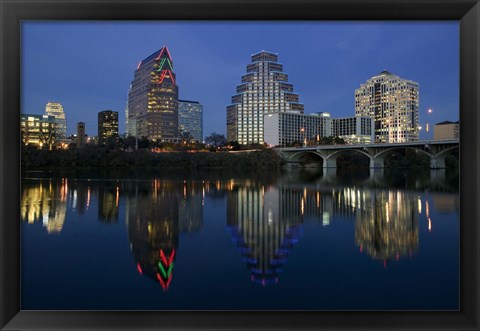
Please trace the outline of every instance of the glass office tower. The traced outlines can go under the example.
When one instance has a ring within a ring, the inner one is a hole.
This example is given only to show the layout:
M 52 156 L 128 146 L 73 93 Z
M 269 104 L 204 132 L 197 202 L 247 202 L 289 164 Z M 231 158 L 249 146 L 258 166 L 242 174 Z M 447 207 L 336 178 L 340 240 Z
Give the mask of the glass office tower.
M 241 144 L 264 143 L 264 114 L 279 112 L 291 112 L 304 113 L 304 108 L 303 104 L 299 103 L 299 95 L 293 91 L 293 84 L 288 82 L 288 75 L 283 72 L 283 65 L 278 62 L 278 55 L 270 52 L 262 51 L 251 56 L 252 63 L 247 65 L 247 73 L 242 76 L 242 83 L 236 87 L 236 94 L 232 98 L 232 104 L 227 107 L 227 139 L 230 141 L 237 141 Z
M 409 80 L 403 79 L 387 71 L 382 71 L 380 74 L 369 79 L 357 89 L 355 91 L 355 112 L 356 116 L 368 116 L 374 118 L 375 122 L 375 142 L 382 143 L 399 143 L 419 140 L 419 83 Z
M 178 137 L 178 87 L 176 84 L 176 77 L 173 71 L 173 62 L 167 47 L 163 48 L 147 57 L 138 64 L 128 95 L 128 117 L 129 133 L 138 137 L 146 137 L 152 140 L 167 141 Z M 130 126 L 135 124 L 135 129 Z
M 189 133 L 195 141 L 202 142 L 203 140 L 203 106 L 197 101 L 179 100 L 178 106 L 179 122 L 179 130 L 180 134 L 185 133 Z
M 109 110 L 105 110 L 98 113 L 98 145 L 104 145 L 109 137 L 118 137 L 118 112 Z

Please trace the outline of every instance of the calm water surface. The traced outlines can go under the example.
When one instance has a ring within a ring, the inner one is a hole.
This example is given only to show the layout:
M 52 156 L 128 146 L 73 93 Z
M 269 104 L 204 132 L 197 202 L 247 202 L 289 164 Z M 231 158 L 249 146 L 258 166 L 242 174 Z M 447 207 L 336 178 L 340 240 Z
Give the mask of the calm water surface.
M 416 171 L 340 173 L 324 173 L 320 170 L 273 173 L 230 174 L 223 172 L 196 173 L 128 172 L 24 172 L 22 182 L 21 222 L 22 238 L 22 309 L 124 309 L 133 310 L 234 309 L 392 310 L 431 309 L 450 310 L 459 308 L 459 211 L 458 174 L 441 171 L 420 173 Z

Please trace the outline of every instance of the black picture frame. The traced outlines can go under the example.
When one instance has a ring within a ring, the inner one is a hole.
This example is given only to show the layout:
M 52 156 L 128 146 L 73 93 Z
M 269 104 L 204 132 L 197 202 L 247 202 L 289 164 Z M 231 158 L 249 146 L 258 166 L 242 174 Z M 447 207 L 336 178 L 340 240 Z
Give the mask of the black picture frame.
M 248 0 L 138 0 L 109 1 L 105 0 L 0 0 L 1 55 L 0 106 L 0 323 L 1 330 L 176 330 L 310 329 L 327 330 L 344 329 L 383 329 L 479 330 L 479 278 L 479 241 L 480 130 L 480 0 Z M 317 311 L 95 311 L 20 311 L 20 184 L 20 135 L 19 131 L 20 113 L 20 65 L 21 43 L 20 25 L 23 20 L 158 20 L 162 19 L 175 20 L 458 20 L 460 25 L 460 142 L 460 216 L 460 255 L 460 311 L 337 311 L 333 312 Z

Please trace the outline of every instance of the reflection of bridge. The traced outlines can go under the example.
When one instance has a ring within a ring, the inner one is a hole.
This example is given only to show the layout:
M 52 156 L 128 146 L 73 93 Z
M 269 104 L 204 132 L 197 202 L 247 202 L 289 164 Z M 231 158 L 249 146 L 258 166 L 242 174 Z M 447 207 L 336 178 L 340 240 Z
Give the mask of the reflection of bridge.
M 420 141 L 404 143 L 394 143 L 388 144 L 384 143 L 372 144 L 338 145 L 326 145 L 296 148 L 277 148 L 277 150 L 284 160 L 289 164 L 299 164 L 304 156 L 313 154 L 321 158 L 323 162 L 323 169 L 336 168 L 337 164 L 337 158 L 347 152 L 355 152 L 367 156 L 370 161 L 370 168 L 383 168 L 385 157 L 400 149 L 410 149 L 427 155 L 430 159 L 430 168 L 435 169 L 445 168 L 445 158 L 448 153 L 455 149 L 459 149 L 459 140 L 445 140 L 441 141 Z

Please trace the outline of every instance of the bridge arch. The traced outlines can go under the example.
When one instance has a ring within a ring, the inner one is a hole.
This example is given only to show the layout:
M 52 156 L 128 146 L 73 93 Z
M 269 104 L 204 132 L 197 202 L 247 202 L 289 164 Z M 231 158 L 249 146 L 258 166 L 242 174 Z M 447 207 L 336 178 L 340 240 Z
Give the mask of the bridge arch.
M 345 153 L 355 153 L 366 156 L 370 159 L 370 168 L 384 168 L 384 159 L 389 155 L 399 150 L 414 151 L 422 155 L 426 155 L 430 160 L 430 169 L 437 169 L 445 168 L 445 156 L 450 152 L 456 149 L 459 149 L 458 140 L 450 141 L 417 141 L 408 143 L 388 144 L 361 144 L 354 146 L 315 146 L 299 148 L 278 148 L 281 156 L 288 163 L 292 164 L 306 163 L 305 161 L 318 164 L 320 159 L 323 161 L 323 168 L 336 168 L 337 158 Z M 305 160 L 306 155 L 311 155 L 310 160 Z
M 458 144 L 457 146 L 453 146 L 440 151 L 441 152 L 436 153 L 435 156 L 437 157 L 441 156 L 439 157 L 445 157 L 445 153 L 446 154 L 456 149 L 460 149 L 459 148 Z
M 459 149 L 459 145 L 451 147 L 442 150 L 434 154 L 430 162 L 430 168 L 433 169 L 442 169 L 446 168 L 446 165 L 445 160 L 448 153 L 455 149 Z
M 397 147 L 393 147 L 383 150 L 378 153 L 377 153 L 372 157 L 375 159 L 379 158 L 383 159 L 390 154 L 393 154 L 395 151 L 400 150 L 404 150 L 408 149 L 409 150 L 413 150 L 421 152 L 431 158 L 433 157 L 432 153 L 430 153 L 420 148 L 415 147 L 411 147 L 399 146 Z
M 343 150 L 338 150 L 326 156 L 326 159 L 331 159 L 329 158 L 333 157 L 336 159 L 343 154 L 355 152 L 363 155 L 369 158 L 371 158 L 371 155 L 365 151 L 357 149 L 351 149 L 345 150 L 347 149 L 341 149 Z
M 327 153 L 323 156 L 325 157 L 324 164 L 324 168 L 336 168 L 337 166 L 337 160 L 340 156 L 353 153 L 362 155 L 367 157 L 370 161 L 371 163 L 372 157 L 367 151 L 366 151 L 359 149 L 340 149 L 328 154 Z
M 416 146 L 399 146 L 397 147 L 392 147 L 381 151 L 373 155 L 372 159 L 371 160 L 371 168 L 384 168 L 385 166 L 385 158 L 390 155 L 399 150 L 412 150 L 418 152 L 419 152 L 425 155 L 429 158 L 431 163 L 434 158 L 433 154 L 428 152 L 423 149 Z
M 308 155 L 313 155 L 323 161 L 324 161 L 324 156 L 319 153 L 316 151 L 300 151 L 290 154 L 287 158 L 287 160 L 290 162 L 301 162 L 302 158 L 303 158 Z

